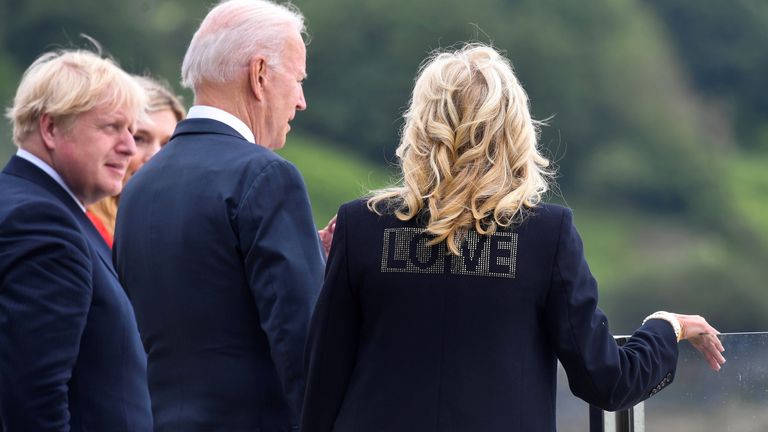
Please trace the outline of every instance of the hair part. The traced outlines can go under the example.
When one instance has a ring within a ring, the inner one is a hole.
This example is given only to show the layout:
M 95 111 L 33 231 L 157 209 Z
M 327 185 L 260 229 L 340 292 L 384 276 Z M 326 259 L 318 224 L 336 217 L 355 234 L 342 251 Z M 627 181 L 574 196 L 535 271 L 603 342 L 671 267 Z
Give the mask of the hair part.
M 78 115 L 99 106 L 106 105 L 108 109 L 117 110 L 123 108 L 135 119 L 142 118 L 146 104 L 146 96 L 137 82 L 110 58 L 102 58 L 99 54 L 85 50 L 61 50 L 45 53 L 36 59 L 23 74 L 12 105 L 5 114 L 13 125 L 13 140 L 18 147 L 37 129 L 40 118 L 44 113 L 52 116 L 55 122 L 65 128 L 69 127 Z
M 413 219 L 423 211 L 428 212 L 427 232 L 434 236 L 431 245 L 445 240 L 450 251 L 456 255 L 467 231 L 473 229 L 482 234 L 491 234 L 498 228 L 521 222 L 529 209 L 539 204 L 549 187 L 549 180 L 555 173 L 547 169 L 549 162 L 538 150 L 538 134 L 541 123 L 532 119 L 527 95 L 515 76 L 510 62 L 491 47 L 480 44 L 468 44 L 456 51 L 432 54 L 423 64 L 417 78 L 396 153 L 400 165 L 402 177 L 400 185 L 372 192 L 368 208 L 379 214 L 389 213 L 404 221 Z
M 193 90 L 203 82 L 223 83 L 233 81 L 239 74 L 243 74 L 251 59 L 259 54 L 266 57 L 269 65 L 274 68 L 279 68 L 283 50 L 290 30 L 293 29 L 300 34 L 305 34 L 304 17 L 296 7 L 289 3 L 280 5 L 268 0 L 227 0 L 221 2 L 209 12 L 194 35 L 185 55 L 182 66 L 182 85 Z

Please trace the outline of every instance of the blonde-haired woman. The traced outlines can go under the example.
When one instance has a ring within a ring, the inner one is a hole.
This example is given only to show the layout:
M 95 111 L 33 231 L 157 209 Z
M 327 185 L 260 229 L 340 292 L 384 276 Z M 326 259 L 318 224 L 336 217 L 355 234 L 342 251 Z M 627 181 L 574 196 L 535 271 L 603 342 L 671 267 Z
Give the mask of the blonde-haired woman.
M 308 379 L 302 423 L 302 432 L 402 431 L 554 431 L 556 359 L 564 364 L 573 393 L 590 403 L 611 410 L 630 406 L 654 394 L 673 380 L 679 339 L 690 339 L 716 371 L 724 361 L 716 331 L 701 317 L 660 312 L 650 315 L 625 346 L 619 348 L 609 331 L 605 315 L 597 308 L 597 286 L 589 271 L 569 208 L 541 203 L 552 173 L 538 149 L 536 123 L 530 116 L 527 96 L 513 73 L 510 62 L 489 46 L 469 45 L 456 51 L 434 55 L 423 66 L 416 82 L 397 154 L 401 162 L 402 184 L 340 207 L 324 285 L 311 324 L 308 351 Z
M 177 123 L 185 118 L 186 112 L 179 98 L 166 86 L 151 78 L 143 76 L 132 77 L 140 84 L 147 96 L 148 102 L 146 118 L 137 120 L 135 136 L 136 152 L 131 159 L 124 178 L 124 185 L 133 175 L 142 166 L 168 142 L 174 131 Z M 87 214 L 108 245 L 112 247 L 119 200 L 119 195 L 104 198 L 104 199 L 88 207 Z

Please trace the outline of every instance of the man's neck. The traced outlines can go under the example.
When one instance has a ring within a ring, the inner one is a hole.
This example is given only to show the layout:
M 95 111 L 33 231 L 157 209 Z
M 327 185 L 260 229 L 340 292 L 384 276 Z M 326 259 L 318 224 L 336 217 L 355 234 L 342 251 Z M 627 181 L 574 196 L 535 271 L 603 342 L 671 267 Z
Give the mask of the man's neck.
M 253 130 L 253 123 L 252 118 L 247 107 L 248 105 L 240 92 L 235 92 L 231 91 L 231 87 L 219 86 L 211 88 L 206 86 L 196 91 L 194 103 L 196 105 L 208 106 L 220 109 L 229 113 L 241 120 L 250 130 Z
M 254 135 L 256 144 L 260 144 L 260 139 L 258 132 L 260 124 L 259 120 L 264 117 L 257 106 L 248 99 L 249 91 L 246 83 L 234 84 L 230 83 L 226 85 L 205 84 L 198 87 L 195 92 L 195 97 L 194 104 L 213 107 L 225 111 L 241 120 Z
M 232 114 L 219 108 L 206 105 L 202 105 L 196 104 L 191 107 L 187 114 L 187 119 L 204 118 L 215 120 L 223 123 L 229 126 L 239 133 L 244 138 L 251 143 L 256 144 L 255 137 L 253 133 L 244 122 Z

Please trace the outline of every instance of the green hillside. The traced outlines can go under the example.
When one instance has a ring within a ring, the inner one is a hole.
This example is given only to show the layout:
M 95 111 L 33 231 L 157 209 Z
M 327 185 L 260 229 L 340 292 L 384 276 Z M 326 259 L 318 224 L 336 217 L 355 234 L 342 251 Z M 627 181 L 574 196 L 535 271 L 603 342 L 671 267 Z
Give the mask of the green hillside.
M 353 153 L 340 151 L 338 146 L 333 146 L 321 139 L 298 133 L 292 133 L 288 138 L 286 146 L 279 151 L 281 155 L 295 164 L 304 177 L 311 199 L 316 225 L 321 228 L 325 226 L 341 204 L 364 195 L 370 190 L 388 184 L 390 176 L 385 167 L 375 165 Z

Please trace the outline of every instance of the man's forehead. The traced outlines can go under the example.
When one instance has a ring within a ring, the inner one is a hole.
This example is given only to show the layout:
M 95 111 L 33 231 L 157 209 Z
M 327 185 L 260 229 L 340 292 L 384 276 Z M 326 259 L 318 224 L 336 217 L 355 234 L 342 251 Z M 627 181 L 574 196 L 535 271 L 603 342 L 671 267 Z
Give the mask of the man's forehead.
M 88 119 L 91 121 L 102 122 L 115 121 L 125 123 L 135 123 L 137 120 L 137 115 L 125 106 L 115 105 L 105 103 L 96 106 L 90 110 L 81 113 L 78 117 L 81 119 Z
M 301 51 L 300 72 L 300 76 L 303 80 L 307 78 L 306 59 L 307 56 L 306 51 L 306 47 L 302 42 L 301 47 Z
M 295 71 L 299 78 L 304 79 L 307 77 L 306 64 L 306 50 L 303 43 L 299 46 L 294 48 L 287 51 L 284 60 L 288 63 L 290 68 Z
M 124 111 L 119 109 L 94 109 L 90 111 L 90 117 L 99 120 L 114 120 L 123 119 L 127 117 Z

